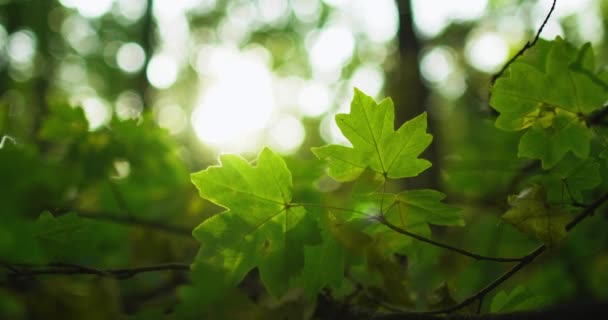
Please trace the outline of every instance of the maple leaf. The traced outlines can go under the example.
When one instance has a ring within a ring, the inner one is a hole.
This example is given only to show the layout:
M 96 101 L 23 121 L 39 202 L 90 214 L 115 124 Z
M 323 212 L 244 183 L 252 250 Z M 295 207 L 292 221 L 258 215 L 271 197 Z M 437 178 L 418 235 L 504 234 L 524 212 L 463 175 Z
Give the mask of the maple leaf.
M 193 232 L 194 237 L 201 242 L 201 247 L 193 265 L 198 281 L 213 288 L 207 287 L 206 292 L 210 292 L 209 300 L 239 283 L 250 270 L 258 266 L 262 281 L 271 293 L 278 296 L 284 293 L 289 287 L 290 279 L 298 274 L 304 265 L 305 246 L 318 244 L 320 236 L 315 219 L 309 215 L 303 207 L 292 205 L 292 177 L 283 159 L 266 147 L 259 155 L 257 166 L 253 166 L 244 159 L 235 155 L 221 155 L 221 166 L 213 166 L 192 175 L 192 180 L 198 189 L 202 197 L 228 209 L 204 221 Z
M 549 247 L 553 247 L 567 236 L 566 226 L 572 219 L 572 215 L 568 212 L 560 208 L 549 205 L 546 201 L 546 190 L 537 184 L 525 189 L 518 194 L 509 197 L 509 203 L 512 208 L 507 211 L 501 218 L 508 222 L 524 233 L 532 235 L 544 242 Z
M 344 136 L 352 143 L 352 148 L 340 145 L 329 145 L 312 149 L 313 153 L 320 159 L 326 159 L 329 164 L 329 175 L 339 181 L 351 181 L 357 179 L 367 168 L 389 178 L 399 178 L 412 177 L 417 175 L 431 166 L 431 162 L 417 157 L 428 147 L 432 140 L 432 136 L 426 133 L 426 112 L 404 123 L 398 130 L 394 131 L 394 107 L 391 99 L 385 99 L 378 104 L 371 98 L 356 88 L 351 105 L 350 114 L 336 114 L 336 122 Z
M 530 128 L 521 139 L 518 156 L 542 160 L 542 168 L 551 168 L 570 151 L 583 160 L 588 156 L 591 137 L 584 116 L 600 108 L 608 98 L 608 87 L 602 80 L 600 75 L 596 73 L 592 47 L 587 44 L 578 49 L 558 37 L 552 42 L 540 40 L 533 49 L 510 65 L 509 69 L 493 84 L 490 105 L 500 113 L 495 124 L 499 129 L 516 131 Z

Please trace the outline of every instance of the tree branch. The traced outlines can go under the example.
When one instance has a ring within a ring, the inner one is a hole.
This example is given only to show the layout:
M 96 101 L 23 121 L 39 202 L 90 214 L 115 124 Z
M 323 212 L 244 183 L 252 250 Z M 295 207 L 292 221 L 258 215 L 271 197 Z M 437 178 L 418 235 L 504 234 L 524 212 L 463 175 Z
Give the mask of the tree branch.
M 491 82 L 492 86 L 496 81 L 516 59 L 524 54 L 526 50 L 530 49 L 536 44 L 539 39 L 541 33 L 546 25 L 554 10 L 556 5 L 557 0 L 553 0 L 552 6 L 551 7 L 542 24 L 538 30 L 532 42 L 527 41 L 525 45 L 502 67 L 500 71 L 493 76 Z
M 138 274 L 144 273 L 166 271 L 184 271 L 186 272 L 190 270 L 190 265 L 181 263 L 170 263 L 138 267 L 113 269 L 100 269 L 74 264 L 56 263 L 52 263 L 44 266 L 29 266 L 22 270 L 14 271 L 7 276 L 9 277 L 18 278 L 45 275 L 95 275 L 112 277 L 121 280 L 130 278 Z
M 169 225 L 162 221 L 154 221 L 138 218 L 131 215 L 126 216 L 105 212 L 100 212 L 86 211 L 75 209 L 76 210 L 66 209 L 60 209 L 56 210 L 48 210 L 60 214 L 72 212 L 83 218 L 129 226 L 136 226 L 163 232 L 179 236 L 191 238 L 192 240 L 192 229 L 184 227 Z
M 371 219 L 374 219 L 391 229 L 399 233 L 415 239 L 441 248 L 446 249 L 477 260 L 482 260 L 500 262 L 519 262 L 524 258 L 506 258 L 485 256 L 478 254 L 459 248 L 435 241 L 429 238 L 415 234 L 394 225 L 389 222 L 382 216 L 374 216 L 358 210 L 324 205 L 311 203 L 294 203 L 293 206 L 315 207 L 319 208 L 351 212 L 356 213 Z M 387 212 L 395 203 L 385 209 Z
M 478 260 L 492 261 L 499 262 L 517 262 L 521 261 L 525 259 L 525 257 L 513 258 L 491 257 L 478 254 L 456 247 L 446 244 L 438 242 L 433 240 L 410 232 L 406 230 L 394 225 L 389 222 L 383 217 L 378 217 L 379 221 L 386 226 L 391 229 L 399 233 L 429 244 L 458 253 L 459 254 Z
M 531 263 L 547 249 L 546 245 L 543 244 L 538 247 L 525 256 L 520 262 L 502 275 L 480 290 L 467 298 L 458 304 L 454 306 L 444 309 L 426 312 L 421 312 L 424 314 L 430 315 L 451 313 L 470 305 L 476 301 L 480 301 L 482 299 L 490 292 L 517 273 L 519 271 Z M 578 215 L 569 223 L 565 227 L 566 231 L 569 231 L 587 217 L 593 214 L 595 210 L 608 201 L 608 192 L 595 201 Z M 396 319 L 389 316 L 388 318 L 377 318 L 380 319 Z

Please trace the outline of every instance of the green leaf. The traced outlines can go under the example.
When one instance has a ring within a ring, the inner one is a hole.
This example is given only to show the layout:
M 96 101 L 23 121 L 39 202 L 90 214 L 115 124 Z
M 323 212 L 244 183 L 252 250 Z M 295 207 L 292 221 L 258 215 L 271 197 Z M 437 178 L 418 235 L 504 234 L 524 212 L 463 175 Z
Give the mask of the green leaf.
M 389 178 L 399 178 L 412 177 L 417 175 L 431 166 L 431 162 L 417 157 L 428 147 L 432 140 L 432 136 L 426 133 L 426 112 L 405 123 L 395 132 L 394 128 L 394 108 L 392 100 L 386 99 L 377 104 L 372 98 L 356 89 L 351 105 L 351 110 L 349 114 L 336 114 L 336 121 L 342 133 L 352 144 L 352 148 L 339 145 L 330 145 L 311 149 L 318 158 L 329 161 L 329 175 L 333 178 L 340 181 L 351 181 L 357 179 L 367 168 Z
M 51 105 L 51 112 L 42 125 L 39 134 L 42 139 L 48 141 L 62 141 L 69 142 L 82 136 L 87 133 L 88 127 L 88 123 L 82 108 L 76 107 L 72 107 L 62 104 L 57 105 Z
M 524 310 L 540 306 L 542 304 L 544 299 L 538 296 L 532 295 L 525 287 L 520 285 L 511 290 L 509 293 L 503 290 L 499 291 L 493 298 L 490 307 L 490 312 L 494 313 L 505 312 L 510 312 Z
M 220 296 L 229 288 L 234 286 L 254 267 L 258 266 L 262 281 L 273 295 L 281 295 L 288 289 L 290 280 L 300 272 L 304 263 L 306 245 L 313 245 L 319 242 L 319 233 L 315 219 L 302 207 L 292 205 L 292 177 L 283 159 L 267 148 L 260 153 L 257 166 L 253 166 L 241 157 L 233 155 L 221 155 L 221 166 L 214 166 L 200 172 L 192 174 L 192 181 L 198 189 L 202 197 L 229 209 L 206 220 L 193 231 L 194 237 L 202 243 L 193 267 L 204 280 L 215 283 L 214 291 L 209 298 Z
M 69 213 L 55 218 L 50 212 L 47 211 L 42 213 L 36 222 L 36 236 L 42 247 L 50 259 L 54 261 L 71 262 L 94 258 L 99 256 L 98 246 L 106 235 L 104 228 L 100 223 L 92 220 L 80 217 L 73 213 Z
M 578 50 L 559 37 L 550 43 L 540 40 L 537 46 L 542 50 L 548 50 L 544 59 L 517 61 L 510 65 L 507 73 L 502 76 L 497 80 L 492 89 L 492 97 L 490 103 L 501 114 L 495 123 L 497 127 L 506 130 L 519 130 L 529 127 L 538 120 L 542 120 L 543 111 L 551 110 L 555 108 L 564 110 L 574 113 L 582 113 L 587 114 L 601 107 L 606 99 L 608 94 L 606 86 L 595 73 L 593 50 L 588 43 Z M 535 52 L 535 47 L 529 52 Z
M 532 235 L 544 242 L 549 247 L 553 247 L 567 236 L 566 226 L 572 219 L 572 215 L 568 212 L 560 208 L 549 205 L 546 201 L 546 194 L 545 189 L 538 185 L 533 186 L 525 189 L 517 195 L 509 197 L 509 203 L 512 208 L 507 211 L 501 218 L 508 222 L 524 233 Z
M 322 288 L 328 286 L 336 288 L 341 286 L 344 276 L 345 250 L 333 237 L 329 229 L 322 231 L 323 241 L 320 245 L 312 246 L 306 246 L 305 251 L 305 259 L 301 278 L 304 289 L 309 298 L 315 297 Z
M 585 159 L 589 156 L 591 133 L 584 122 L 574 115 L 558 111 L 554 117 L 552 126 L 546 128 L 539 122 L 535 123 L 521 138 L 519 146 L 518 156 L 527 158 L 540 159 L 544 169 L 551 168 L 565 156 L 571 150 L 578 158 Z
M 600 166 L 596 160 L 590 158 L 586 160 L 581 160 L 573 156 L 567 156 L 561 161 L 551 170 L 545 173 L 541 179 L 546 187 L 549 201 L 562 203 L 572 201 L 583 202 L 582 191 L 590 190 L 599 185 L 601 182 Z
M 595 71 L 594 58 L 591 46 L 587 44 L 578 49 L 558 37 L 555 41 L 549 42 L 542 40 L 532 49 L 511 65 L 506 73 L 497 80 L 492 89 L 492 95 L 490 103 L 500 114 L 495 124 L 498 128 L 505 130 L 520 130 L 531 128 L 521 139 L 518 156 L 533 158 L 542 160 L 543 168 L 550 168 L 562 158 L 569 150 L 583 160 L 589 155 L 590 133 L 582 117 L 601 107 L 608 98 L 608 88 Z
M 387 198 L 387 205 L 393 204 L 385 214 L 385 218 L 391 223 L 409 231 L 415 233 L 425 236 L 430 236 L 430 231 L 429 224 L 451 226 L 464 226 L 465 223 L 460 213 L 460 209 L 440 202 L 446 197 L 443 193 L 434 190 L 424 189 L 419 190 L 411 190 L 405 191 Z

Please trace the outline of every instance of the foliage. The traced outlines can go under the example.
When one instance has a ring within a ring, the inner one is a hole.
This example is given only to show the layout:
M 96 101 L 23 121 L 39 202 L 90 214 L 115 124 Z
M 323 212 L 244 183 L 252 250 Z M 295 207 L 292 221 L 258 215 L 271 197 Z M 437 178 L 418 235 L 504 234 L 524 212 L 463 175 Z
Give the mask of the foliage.
M 403 315 L 428 310 L 441 314 L 456 312 L 473 313 L 477 302 L 481 311 L 508 312 L 535 308 L 575 296 L 573 286 L 565 285 L 552 292 L 550 285 L 577 265 L 567 257 L 550 258 L 541 280 L 524 279 L 508 290 L 493 291 L 518 272 L 544 272 L 528 268 L 545 250 L 585 252 L 599 270 L 606 264 L 604 221 L 577 227 L 586 231 L 576 234 L 570 230 L 606 205 L 608 180 L 605 125 L 606 75 L 596 70 L 594 53 L 589 43 L 578 49 L 559 37 L 553 41 L 540 40 L 501 73 L 491 90 L 491 106 L 500 113 L 494 125 L 520 139 L 517 156 L 533 160 L 521 176 L 514 173 L 510 189 L 498 191 L 498 200 L 509 204 L 499 219 L 490 213 L 476 219 L 467 205 L 453 200 L 456 196 L 430 188 L 412 189 L 408 183 L 431 167 L 431 162 L 422 158 L 434 137 L 428 132 L 426 112 L 395 126 L 395 107 L 389 98 L 379 102 L 355 88 L 349 114 L 337 114 L 334 120 L 351 145 L 333 144 L 311 148 L 318 160 L 286 158 L 265 147 L 252 162 L 240 155 L 223 154 L 217 163 L 195 173 L 174 141 L 146 115 L 138 120 L 112 121 L 108 126 L 91 131 L 82 110 L 62 103 L 53 104 L 31 142 L 5 142 L 0 149 L 0 202 L 3 208 L 0 230 L 0 265 L 3 275 L 0 292 L 0 316 L 13 319 L 42 317 L 48 313 L 67 318 L 80 318 L 91 306 L 103 305 L 91 318 L 176 319 L 224 318 L 229 319 L 301 319 Z M 502 263 L 514 264 L 503 276 L 497 275 Z M 157 294 L 176 289 L 177 294 L 155 300 Z M 74 276 L 74 280 L 56 280 L 59 275 Z M 124 316 L 121 303 L 131 307 Z M 67 306 L 58 312 L 52 309 L 57 305 Z M 484 303 L 485 296 L 493 295 L 490 303 Z M 517 165 L 518 159 L 506 158 Z

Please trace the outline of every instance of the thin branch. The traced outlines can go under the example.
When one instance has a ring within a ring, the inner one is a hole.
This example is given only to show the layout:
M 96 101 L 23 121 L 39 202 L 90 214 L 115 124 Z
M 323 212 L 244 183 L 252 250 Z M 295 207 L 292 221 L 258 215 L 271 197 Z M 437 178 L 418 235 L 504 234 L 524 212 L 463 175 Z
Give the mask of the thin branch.
M 491 257 L 478 254 L 456 247 L 447 244 L 441 243 L 425 237 L 416 234 L 408 231 L 392 224 L 382 217 L 380 217 L 379 220 L 380 222 L 389 228 L 399 233 L 429 244 L 458 253 L 465 256 L 478 260 L 492 261 L 499 262 L 519 262 L 526 258 L 525 257 L 513 258 Z
M 485 287 L 456 305 L 445 309 L 426 312 L 421 313 L 432 315 L 437 314 L 448 314 L 468 306 L 476 301 L 480 301 L 490 292 L 517 273 L 519 271 L 531 263 L 547 249 L 546 245 L 543 244 L 538 247 L 525 256 L 520 262 Z M 595 201 L 578 215 L 569 223 L 565 227 L 566 231 L 569 231 L 587 217 L 593 214 L 595 210 L 608 201 L 608 192 Z
M 155 221 L 139 218 L 132 216 L 117 215 L 112 213 L 102 212 L 85 211 L 77 209 L 72 210 L 70 209 L 61 209 L 57 210 L 48 210 L 60 214 L 71 212 L 73 212 L 79 216 L 84 218 L 128 226 L 136 226 L 154 230 L 185 237 L 192 238 L 192 229 L 184 227 L 169 225 L 162 221 Z
M 600 125 L 604 119 L 608 117 L 608 105 L 604 105 L 601 110 L 596 113 L 592 114 L 587 120 L 588 125 Z
M 526 43 L 501 69 L 501 70 L 492 77 L 491 84 L 493 85 L 496 81 L 517 58 L 523 55 L 525 51 L 531 48 L 536 44 L 539 39 L 541 33 L 546 25 L 554 10 L 556 5 L 557 0 L 553 0 L 552 6 L 551 7 L 542 24 L 538 30 L 532 42 L 528 41 Z
M 336 210 L 353 212 L 364 216 L 368 218 L 374 219 L 391 229 L 401 234 L 406 235 L 415 239 L 441 248 L 446 249 L 477 260 L 482 260 L 500 262 L 519 262 L 524 258 L 506 258 L 485 256 L 478 254 L 459 248 L 435 241 L 431 239 L 412 233 L 396 226 L 387 221 L 382 215 L 377 216 L 368 214 L 359 210 L 329 206 L 325 206 L 320 204 L 306 203 L 297 203 L 292 206 L 305 206 Z M 386 212 L 396 204 L 394 202 L 392 205 L 386 208 Z
M 9 275 L 11 277 L 26 277 L 44 275 L 87 275 L 110 276 L 120 280 L 130 278 L 138 274 L 144 273 L 166 271 L 190 271 L 190 265 L 181 263 L 171 263 L 137 267 L 130 268 L 108 269 L 101 269 L 72 264 L 54 263 L 46 266 L 35 267 L 31 267 L 27 270 L 18 271 Z

